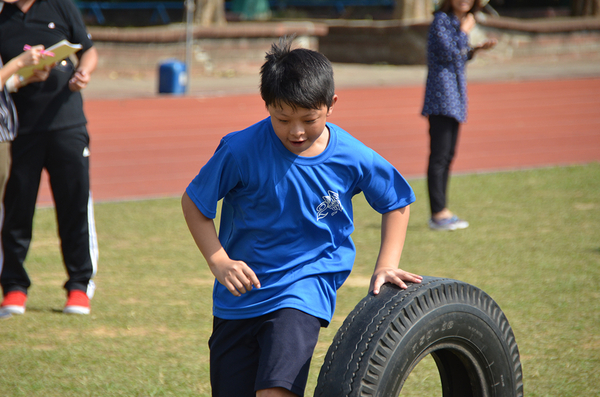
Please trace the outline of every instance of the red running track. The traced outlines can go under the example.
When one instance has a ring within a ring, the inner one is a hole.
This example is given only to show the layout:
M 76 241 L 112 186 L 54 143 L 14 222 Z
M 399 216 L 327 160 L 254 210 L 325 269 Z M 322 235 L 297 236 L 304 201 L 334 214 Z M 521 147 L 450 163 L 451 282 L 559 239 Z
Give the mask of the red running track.
M 149 198 L 180 195 L 218 145 L 220 138 L 227 133 L 244 128 L 268 115 L 258 93 L 253 95 L 206 98 L 184 97 L 163 97 L 140 99 L 87 100 L 85 106 L 91 140 L 91 167 L 92 189 L 95 201 Z M 600 161 L 600 79 L 475 83 L 469 85 L 469 119 L 462 127 L 456 160 L 453 166 L 453 172 L 479 172 L 586 163 Z M 338 91 L 339 99 L 329 120 L 345 129 L 389 160 L 407 177 L 420 177 L 425 174 L 428 151 L 428 123 L 420 114 L 424 92 L 422 86 L 348 89 Z M 45 177 L 38 202 L 44 206 L 52 201 Z

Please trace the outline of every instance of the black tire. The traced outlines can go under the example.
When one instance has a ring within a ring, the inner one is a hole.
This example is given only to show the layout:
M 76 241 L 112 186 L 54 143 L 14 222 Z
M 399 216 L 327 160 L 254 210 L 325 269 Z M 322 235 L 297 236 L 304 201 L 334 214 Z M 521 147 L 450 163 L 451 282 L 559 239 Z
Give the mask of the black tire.
M 506 317 L 494 300 L 483 291 L 471 285 L 456 280 L 425 277 L 421 284 L 409 284 L 406 290 L 390 284 L 385 284 L 377 296 L 370 294 L 363 299 L 348 316 L 336 335 L 327 353 L 318 378 L 314 397 L 351 397 L 366 396 L 397 397 L 410 373 L 423 358 L 430 354 L 439 368 L 443 397 L 460 397 L 483 396 L 510 397 L 523 396 L 522 370 L 516 340 Z

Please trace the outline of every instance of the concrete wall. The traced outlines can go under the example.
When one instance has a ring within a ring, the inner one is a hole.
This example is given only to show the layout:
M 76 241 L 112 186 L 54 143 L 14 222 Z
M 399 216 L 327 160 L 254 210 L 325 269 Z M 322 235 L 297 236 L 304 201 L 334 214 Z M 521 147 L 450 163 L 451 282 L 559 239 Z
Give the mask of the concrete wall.
M 319 50 L 319 37 L 327 34 L 327 25 L 309 22 L 280 22 L 278 23 L 231 23 L 224 27 L 204 28 L 198 27 L 193 30 L 192 61 L 191 70 L 192 74 L 227 75 L 250 73 L 257 73 L 258 68 L 264 63 L 265 54 L 281 36 L 295 35 L 294 46 Z M 110 28 L 94 27 L 89 29 L 100 56 L 97 72 L 114 73 L 133 76 L 154 73 L 162 62 L 173 57 L 183 62 L 186 57 L 186 33 L 185 26 L 180 24 L 175 26 L 147 28 Z
M 269 49 L 274 40 L 273 38 L 238 38 L 225 38 L 223 39 L 195 39 L 193 43 L 191 73 L 195 75 L 229 75 L 255 73 L 264 61 L 265 54 Z M 186 42 L 164 43 L 134 43 L 94 42 L 100 54 L 98 70 L 125 76 L 145 75 L 154 73 L 160 64 L 169 59 L 175 58 L 185 63 L 186 56 Z M 318 41 L 314 38 L 304 39 L 305 47 L 318 49 Z
M 538 20 L 521 20 L 489 17 L 479 15 L 479 23 L 470 36 L 471 43 L 476 44 L 493 37 L 499 40 L 495 50 L 481 53 L 477 57 L 498 61 L 510 61 L 551 60 L 563 58 L 600 58 L 600 19 L 565 18 Z M 371 22 L 335 20 L 328 21 L 329 31 L 327 35 L 319 39 L 319 49 L 334 62 L 351 63 L 383 63 L 400 65 L 426 64 L 427 33 L 429 22 L 413 23 L 406 23 L 399 21 L 375 21 Z
M 205 28 L 194 28 L 192 74 L 229 75 L 255 73 L 264 61 L 265 53 L 280 36 L 297 34 L 296 45 L 321 51 L 333 62 L 348 63 L 408 65 L 426 64 L 426 45 L 429 22 L 405 23 L 400 21 L 328 20 L 321 22 L 294 22 L 230 23 L 223 27 Z M 478 55 L 478 62 L 529 61 L 538 61 L 562 59 L 600 59 L 600 19 L 562 18 L 539 20 L 521 20 L 480 16 L 478 25 L 471 35 L 471 43 L 476 44 L 492 37 L 498 39 L 498 46 L 492 51 L 483 52 Z M 155 73 L 160 63 L 169 58 L 185 59 L 185 25 L 151 28 L 89 28 L 100 54 L 99 72 L 129 75 Z
M 427 34 L 429 23 L 408 24 L 403 22 L 394 20 L 386 21 L 367 21 L 333 20 L 328 22 L 329 29 L 328 34 L 319 39 L 319 50 L 333 62 L 348 63 L 360 63 L 373 64 L 378 63 L 399 64 L 422 64 L 426 63 Z

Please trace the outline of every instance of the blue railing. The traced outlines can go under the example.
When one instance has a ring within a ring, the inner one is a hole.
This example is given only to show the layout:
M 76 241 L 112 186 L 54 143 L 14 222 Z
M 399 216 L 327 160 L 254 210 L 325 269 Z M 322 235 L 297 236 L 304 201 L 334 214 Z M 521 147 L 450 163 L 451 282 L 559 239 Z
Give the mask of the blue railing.
M 339 15 L 344 14 L 346 7 L 395 7 L 395 0 L 271 0 L 270 5 L 272 9 L 278 9 L 282 10 L 288 7 L 334 7 Z
M 106 21 L 102 11 L 111 10 L 152 10 L 151 22 L 155 23 L 159 17 L 163 24 L 169 24 L 170 20 L 167 9 L 172 9 L 181 10 L 184 6 L 184 2 L 157 2 L 153 1 L 145 2 L 107 2 L 88 1 L 84 2 L 77 2 L 78 8 L 83 12 L 87 12 L 94 16 L 98 24 L 103 25 Z
M 106 21 L 103 11 L 114 10 L 153 10 L 150 23 L 155 23 L 159 18 L 163 24 L 169 24 L 170 20 L 167 9 L 180 10 L 184 9 L 184 0 L 177 2 L 163 2 L 159 1 L 129 2 L 86 1 L 81 1 L 76 3 L 78 7 L 83 13 L 87 13 L 93 16 L 98 24 L 103 25 Z M 346 7 L 395 7 L 395 0 L 269 0 L 271 9 L 283 10 L 289 7 L 333 7 L 340 15 L 344 14 Z M 231 1 L 225 1 L 226 9 L 231 9 Z

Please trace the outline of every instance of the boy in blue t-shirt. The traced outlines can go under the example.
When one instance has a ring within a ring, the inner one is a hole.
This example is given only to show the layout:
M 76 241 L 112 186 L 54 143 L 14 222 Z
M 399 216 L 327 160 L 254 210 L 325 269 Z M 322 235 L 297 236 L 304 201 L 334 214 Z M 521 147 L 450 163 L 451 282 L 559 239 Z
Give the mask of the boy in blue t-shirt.
M 382 242 L 369 289 L 376 295 L 386 281 L 407 288 L 403 281 L 420 282 L 421 277 L 398 268 L 409 217 L 409 206 L 415 199 L 412 189 L 396 169 L 382 157 L 337 126 L 326 122 L 336 101 L 332 66 L 326 57 L 317 52 L 305 49 L 291 50 L 291 40 L 285 39 L 272 46 L 261 69 L 261 95 L 271 116 L 254 125 L 225 136 L 211 158 L 187 188 L 182 200 L 183 212 L 192 236 L 216 278 L 213 294 L 214 331 L 209 341 L 212 396 L 303 396 L 310 363 L 321 325 L 327 326 L 333 314 L 337 290 L 350 274 L 355 257 L 355 248 L 350 236 L 353 231 L 352 197 L 362 191 L 371 206 L 382 215 Z M 213 223 L 219 199 L 223 199 L 219 236 Z

